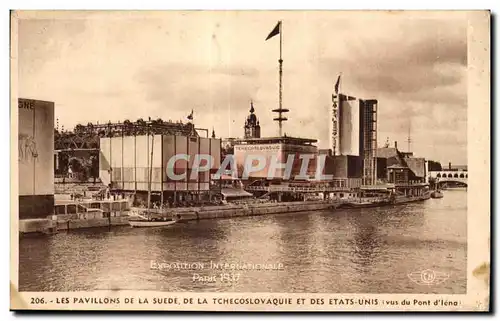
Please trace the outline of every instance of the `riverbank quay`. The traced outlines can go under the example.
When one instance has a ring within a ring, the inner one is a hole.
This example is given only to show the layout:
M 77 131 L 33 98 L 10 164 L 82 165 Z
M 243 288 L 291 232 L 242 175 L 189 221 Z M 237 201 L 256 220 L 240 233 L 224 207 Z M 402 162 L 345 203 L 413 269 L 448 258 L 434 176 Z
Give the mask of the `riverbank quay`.
M 130 205 L 128 199 L 113 200 L 115 199 L 99 200 L 88 199 L 76 200 L 62 199 L 56 198 L 53 213 L 40 218 L 19 220 L 19 231 L 20 235 L 29 234 L 53 234 L 60 230 L 66 230 L 82 228 L 98 227 L 128 224 L 128 214 L 130 209 Z
M 160 217 L 169 217 L 182 222 L 197 220 L 224 218 L 278 214 L 328 210 L 337 208 L 341 203 L 340 201 L 303 201 L 300 202 L 266 203 L 244 204 L 229 204 L 218 206 L 194 207 L 162 209 L 151 209 L 152 215 Z M 47 219 L 29 220 L 20 220 L 20 234 L 53 234 L 59 231 L 68 231 L 76 229 L 92 228 L 97 227 L 109 227 L 127 225 L 129 220 L 132 216 L 128 215 L 129 211 L 123 212 L 112 212 L 108 215 L 103 216 L 102 211 L 95 211 L 91 210 L 83 213 L 63 214 L 49 216 Z
M 218 206 L 183 207 L 160 209 L 149 209 L 149 216 L 156 218 L 167 218 L 182 222 L 197 220 L 240 217 L 317 211 L 332 210 L 354 204 L 354 208 L 379 207 L 427 200 L 431 197 L 429 192 L 422 195 L 399 195 L 386 204 L 372 204 L 366 201 L 361 203 L 355 198 L 338 198 L 326 200 L 315 200 L 288 202 L 254 202 L 230 203 Z M 140 213 L 148 210 L 144 208 L 131 207 L 129 199 L 87 200 L 78 201 L 70 200 L 58 200 L 55 206 L 55 215 L 51 215 L 46 218 L 22 220 L 19 221 L 19 230 L 21 235 L 34 233 L 53 234 L 62 231 L 100 227 L 108 227 L 128 225 L 129 219 L 134 216 L 131 212 Z
M 164 210 L 164 213 L 179 221 L 185 221 L 220 218 L 229 218 L 245 216 L 253 216 L 275 214 L 293 213 L 313 211 L 319 211 L 332 209 L 336 209 L 341 203 L 340 201 L 303 201 L 299 202 L 265 203 L 231 205 L 233 204 L 217 206 L 198 207 L 190 208 L 179 208 Z

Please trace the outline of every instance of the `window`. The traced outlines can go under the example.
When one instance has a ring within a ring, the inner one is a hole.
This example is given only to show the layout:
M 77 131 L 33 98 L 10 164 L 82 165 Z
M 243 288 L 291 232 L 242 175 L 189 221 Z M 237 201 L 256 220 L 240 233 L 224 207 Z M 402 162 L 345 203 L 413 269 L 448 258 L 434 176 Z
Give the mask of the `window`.
M 65 211 L 65 206 L 63 205 L 56 205 L 55 208 L 55 214 L 58 215 L 62 214 L 66 214 Z
M 121 168 L 116 168 L 112 171 L 113 181 L 121 181 Z
M 70 214 L 76 214 L 76 205 L 74 204 L 70 204 L 68 205 L 67 206 L 67 213 Z
M 121 202 L 113 202 L 111 207 L 111 211 L 120 211 L 121 204 L 119 203 Z
M 160 182 L 161 180 L 161 168 L 153 168 L 153 179 L 152 181 L 156 182 Z
M 128 167 L 127 168 L 123 168 L 123 181 L 128 182 L 134 182 L 134 168 Z

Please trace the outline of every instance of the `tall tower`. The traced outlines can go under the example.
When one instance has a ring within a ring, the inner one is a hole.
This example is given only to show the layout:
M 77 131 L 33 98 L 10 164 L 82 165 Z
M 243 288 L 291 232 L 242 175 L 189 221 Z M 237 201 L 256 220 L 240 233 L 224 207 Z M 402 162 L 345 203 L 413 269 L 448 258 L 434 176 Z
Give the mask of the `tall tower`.
M 360 132 L 361 140 L 362 140 L 360 157 L 361 155 L 363 158 L 363 185 L 376 185 L 377 181 L 377 121 L 378 101 L 375 99 L 369 99 L 367 100 L 361 100 L 360 121 L 361 125 Z
M 247 116 L 244 127 L 244 138 L 259 138 L 261 137 L 259 120 L 257 118 L 255 114 L 255 110 L 253 105 L 253 101 L 251 101 L 250 115 Z

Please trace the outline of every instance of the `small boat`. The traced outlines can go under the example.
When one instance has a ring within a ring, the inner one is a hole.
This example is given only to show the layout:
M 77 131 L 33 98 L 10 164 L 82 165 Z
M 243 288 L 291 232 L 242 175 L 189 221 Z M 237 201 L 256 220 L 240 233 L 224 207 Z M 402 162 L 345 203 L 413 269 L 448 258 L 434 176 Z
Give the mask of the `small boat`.
M 143 220 L 129 220 L 129 223 L 131 227 L 158 227 L 169 226 L 174 224 L 177 222 L 174 220 L 164 220 L 166 221 L 158 220 L 149 220 L 145 219 Z
M 431 198 L 440 199 L 438 198 L 443 198 L 443 195 L 441 191 L 440 190 L 436 190 L 431 193 Z
M 135 227 L 152 227 L 167 226 L 175 224 L 178 221 L 174 220 L 165 218 L 157 217 L 153 217 L 149 215 L 146 216 L 142 213 L 136 212 L 132 212 L 130 216 L 129 223 L 130 226 Z

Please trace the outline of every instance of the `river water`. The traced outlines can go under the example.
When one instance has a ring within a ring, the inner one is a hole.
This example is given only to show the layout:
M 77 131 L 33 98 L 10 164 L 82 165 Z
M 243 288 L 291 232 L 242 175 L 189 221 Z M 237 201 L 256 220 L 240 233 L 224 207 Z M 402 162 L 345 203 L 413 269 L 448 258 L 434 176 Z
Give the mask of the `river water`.
M 339 210 L 328 212 L 298 213 L 210 220 L 194 221 L 163 228 L 134 229 L 127 226 L 69 231 L 50 236 L 20 238 L 19 282 L 21 291 L 55 291 L 128 290 L 186 291 L 267 292 L 372 293 L 466 293 L 467 209 L 467 190 L 445 190 L 443 199 L 432 199 L 422 202 L 380 208 Z M 441 274 L 440 283 L 424 284 L 412 281 L 407 274 L 416 273 L 429 269 Z M 218 264 L 235 264 L 238 269 L 216 270 L 210 262 Z M 261 271 L 256 264 L 261 264 Z

